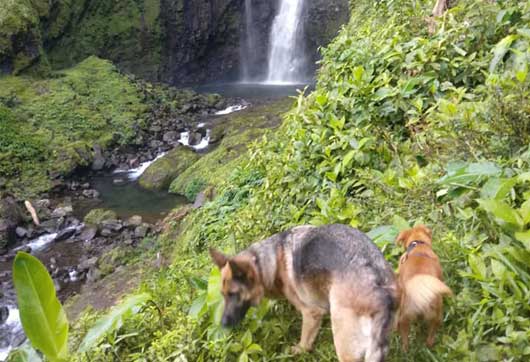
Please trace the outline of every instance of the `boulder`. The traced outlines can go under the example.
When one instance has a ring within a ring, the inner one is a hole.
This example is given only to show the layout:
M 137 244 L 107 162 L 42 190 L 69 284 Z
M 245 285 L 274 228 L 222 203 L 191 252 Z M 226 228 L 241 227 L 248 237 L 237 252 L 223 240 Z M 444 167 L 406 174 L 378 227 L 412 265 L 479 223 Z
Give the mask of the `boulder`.
M 9 308 L 6 306 L 0 306 L 0 325 L 4 324 L 7 319 L 9 315 Z
M 119 232 L 123 227 L 123 225 L 121 221 L 117 219 L 109 219 L 101 222 L 101 226 L 103 229 L 107 229 L 112 231 L 115 232 Z
M 76 232 L 76 229 L 74 228 L 68 228 L 60 231 L 57 235 L 54 240 L 56 242 L 67 240 L 73 236 Z
M 144 223 L 144 224 L 141 225 L 136 227 L 134 232 L 134 236 L 137 238 L 144 238 L 147 234 L 149 230 L 150 226 L 149 225 Z
M 128 220 L 128 224 L 135 227 L 141 225 L 143 221 L 142 217 L 138 215 L 133 215 L 135 216 L 131 216 Z
M 20 238 L 23 238 L 28 236 L 29 235 L 29 231 L 25 228 L 21 227 L 16 227 L 15 231 L 17 236 Z
M 92 189 L 82 190 L 82 195 L 86 197 L 87 198 L 98 198 L 100 194 L 99 193 L 97 190 Z
M 178 141 L 180 137 L 180 135 L 178 132 L 174 131 L 169 131 L 163 134 L 163 141 L 167 143 L 172 143 Z
M 71 205 L 64 205 L 66 206 L 61 206 L 54 209 L 51 215 L 52 218 L 58 218 L 65 217 L 72 214 L 73 213 L 73 209 Z
M 201 141 L 202 137 L 201 133 L 197 132 L 190 132 L 188 141 L 189 145 L 193 146 L 194 145 L 198 145 Z
M 102 149 L 99 145 L 95 144 L 93 147 L 93 152 L 94 152 L 93 156 L 92 167 L 91 165 L 92 170 L 96 171 L 101 170 L 103 169 L 106 161 L 103 155 Z
M 85 225 L 86 224 L 95 226 L 99 226 L 106 220 L 115 220 L 117 219 L 117 215 L 114 211 L 105 209 L 92 209 L 84 218 Z
M 139 180 L 139 183 L 143 188 L 151 190 L 167 190 L 173 179 L 183 172 L 200 158 L 198 154 L 188 148 L 181 146 L 177 146 L 163 157 L 157 160 L 149 166 L 141 176 Z
M 81 240 L 87 242 L 93 240 L 97 233 L 97 228 L 93 226 L 88 226 L 84 228 L 79 237 Z

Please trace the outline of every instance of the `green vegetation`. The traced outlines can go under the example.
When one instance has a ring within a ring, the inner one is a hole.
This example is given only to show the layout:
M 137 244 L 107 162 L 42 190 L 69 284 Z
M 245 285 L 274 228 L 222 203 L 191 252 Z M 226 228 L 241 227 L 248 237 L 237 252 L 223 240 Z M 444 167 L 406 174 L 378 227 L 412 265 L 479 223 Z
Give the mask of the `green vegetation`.
M 168 321 L 163 329 L 140 322 L 150 315 L 138 315 L 125 322 L 119 334 L 125 337 L 118 343 L 110 342 L 124 361 L 176 360 L 291 360 L 288 347 L 296 343 L 301 323 L 291 307 L 281 302 L 268 303 L 250 312 L 242 326 L 230 332 L 219 329 L 220 310 L 219 277 L 212 269 L 206 250 L 211 245 L 231 253 L 271 234 L 302 223 L 348 223 L 368 232 L 395 266 L 401 251 L 392 244 L 398 231 L 420 221 L 434 227 L 434 246 L 443 263 L 447 281 L 456 294 L 446 305 L 443 328 L 432 351 L 424 348 L 420 332 L 413 340 L 413 349 L 406 355 L 400 349 L 397 336 L 393 339 L 389 361 L 472 361 L 527 360 L 530 350 L 528 291 L 530 251 L 528 241 L 529 153 L 527 149 L 529 36 L 530 9 L 527 2 L 507 1 L 495 3 L 460 0 L 437 24 L 436 33 L 429 35 L 424 18 L 433 7 L 430 1 L 355 1 L 350 23 L 324 52 L 316 90 L 307 97 L 301 95 L 280 130 L 267 136 L 229 168 L 214 200 L 173 226 L 179 233 L 173 252 L 174 261 L 171 267 L 148 277 L 142 289 L 150 292 Z M 314 352 L 299 357 L 301 361 L 334 360 L 330 328 L 323 328 Z M 90 352 L 91 360 L 112 358 L 102 346 Z M 186 182 L 175 181 L 172 188 L 183 188 L 197 178 L 197 173 Z
M 143 187 L 149 190 L 167 190 L 172 180 L 196 162 L 200 157 L 195 151 L 183 146 L 178 146 L 159 159 L 149 166 L 141 176 L 138 183 Z
M 117 215 L 114 211 L 110 210 L 102 209 L 92 209 L 84 218 L 84 222 L 91 225 L 95 226 L 99 226 L 103 221 L 108 220 L 113 220 L 117 219 Z
M 203 156 L 196 162 L 174 179 L 169 188 L 170 192 L 181 194 L 187 196 L 189 200 L 194 200 L 187 195 L 193 192 L 193 182 L 216 187 L 226 181 L 226 176 L 243 160 L 248 156 L 246 151 L 251 142 L 263 136 L 269 129 L 277 127 L 281 122 L 281 115 L 288 110 L 292 102 L 288 99 L 283 99 L 269 104 L 254 106 L 249 109 L 226 116 L 218 120 L 212 131 L 212 140 L 217 143 L 220 139 L 219 145 L 212 151 Z
M 13 266 L 13 278 L 17 294 L 19 308 L 23 327 L 31 345 L 26 344 L 13 352 L 9 357 L 9 361 L 41 361 L 40 357 L 35 354 L 31 346 L 43 353 L 47 360 L 51 362 L 61 362 L 69 360 L 68 345 L 68 322 L 65 311 L 57 298 L 53 282 L 45 267 L 38 259 L 31 255 L 20 251 L 16 256 Z M 121 326 L 123 319 L 140 311 L 142 305 L 151 300 L 150 294 L 145 293 L 129 296 L 121 303 L 96 321 L 94 326 L 87 332 L 79 347 L 79 352 L 82 353 L 89 349 L 102 338 Z
M 92 57 L 87 59 L 75 67 L 55 74 L 55 78 L 44 80 L 27 77 L 6 76 L 0 79 L 0 146 L 0 174 L 8 178 L 7 187 L 23 195 L 38 193 L 50 189 L 53 176 L 70 174 L 77 166 L 89 166 L 92 161 L 92 145 L 97 144 L 104 148 L 112 144 L 124 144 L 130 142 L 135 133 L 134 127 L 142 122 L 148 106 L 142 99 L 140 93 L 135 84 L 119 73 L 111 63 Z
M 316 90 L 307 96 L 301 94 L 279 130 L 267 134 L 246 153 L 237 153 L 226 162 L 224 158 L 236 140 L 227 134 L 218 149 L 202 158 L 174 181 L 170 189 L 181 193 L 199 182 L 217 186 L 217 197 L 182 220 L 167 220 L 166 232 L 160 238 L 161 251 L 173 256 L 171 266 L 149 273 L 140 289 L 150 294 L 156 308 L 147 308 L 123 320 L 120 326 L 87 352 L 73 356 L 72 361 L 250 361 L 293 360 L 288 348 L 296 343 L 300 330 L 300 318 L 287 303 L 267 301 L 250 311 L 242 325 L 231 331 L 221 330 L 219 322 L 222 303 L 219 274 L 212 266 L 207 251 L 210 246 L 232 253 L 258 240 L 297 224 L 348 223 L 368 232 L 394 266 L 402 252 L 392 242 L 399 231 L 421 221 L 434 229 L 434 249 L 441 259 L 446 281 L 456 295 L 446 303 L 444 323 L 433 350 L 425 349 L 421 329 L 411 338 L 412 349 L 406 354 L 400 349 L 398 337 L 393 337 L 388 361 L 526 361 L 530 355 L 530 230 L 530 150 L 528 146 L 530 82 L 530 3 L 510 0 L 496 2 L 460 0 L 436 24 L 436 32 L 429 34 L 425 18 L 432 10 L 433 1 L 382 0 L 377 2 L 362 0 L 352 2 L 352 19 L 331 45 L 324 49 Z M 326 322 L 313 351 L 296 358 L 300 361 L 326 361 L 336 359 L 329 327 Z M 76 350 L 95 316 L 88 312 L 75 326 L 70 350 Z
M 13 281 L 16 289 L 22 324 L 25 332 L 32 345 L 39 350 L 52 362 L 65 361 L 68 354 L 68 323 L 65 312 L 57 298 L 53 282 L 44 265 L 36 258 L 27 253 L 19 252 L 13 264 Z

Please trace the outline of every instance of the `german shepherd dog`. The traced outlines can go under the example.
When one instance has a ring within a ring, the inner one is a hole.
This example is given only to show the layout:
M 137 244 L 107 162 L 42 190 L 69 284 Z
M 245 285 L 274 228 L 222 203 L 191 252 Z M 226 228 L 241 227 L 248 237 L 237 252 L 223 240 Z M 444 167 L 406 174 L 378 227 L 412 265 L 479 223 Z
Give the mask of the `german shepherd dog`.
M 216 250 L 209 250 L 213 260 L 221 270 L 222 288 L 225 304 L 222 319 L 223 326 L 233 326 L 242 320 L 250 306 L 259 304 L 263 297 L 285 297 L 302 315 L 302 330 L 300 342 L 293 348 L 293 354 L 311 350 L 318 333 L 323 316 L 330 311 L 335 349 L 340 362 L 383 362 L 388 348 L 388 339 L 398 299 L 397 285 L 393 271 L 379 250 L 367 236 L 358 230 L 345 225 L 336 225 L 316 226 L 298 226 L 256 243 L 234 256 L 229 257 Z
M 398 320 L 398 329 L 401 336 L 403 349 L 407 352 L 409 343 L 408 338 L 410 323 L 416 319 L 421 318 L 428 323 L 428 333 L 426 343 L 429 348 L 433 346 L 436 332 L 442 322 L 443 312 L 443 296 L 452 294 L 451 290 L 443 283 L 442 270 L 439 259 L 432 249 L 432 230 L 423 225 L 419 225 L 411 229 L 403 231 L 397 236 L 396 243 L 406 248 L 406 252 L 400 257 L 399 272 L 400 306 Z

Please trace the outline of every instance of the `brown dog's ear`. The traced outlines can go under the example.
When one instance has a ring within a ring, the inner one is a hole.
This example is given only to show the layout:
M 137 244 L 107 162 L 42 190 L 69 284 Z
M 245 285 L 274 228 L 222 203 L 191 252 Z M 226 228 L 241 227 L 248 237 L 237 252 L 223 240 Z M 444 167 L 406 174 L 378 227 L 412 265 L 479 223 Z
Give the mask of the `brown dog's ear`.
M 427 226 L 422 224 L 417 226 L 416 227 L 421 230 L 431 239 L 432 239 L 432 230 L 428 227 Z
M 400 232 L 395 241 L 398 246 L 405 246 L 406 241 L 409 237 L 411 232 L 411 230 L 409 229 Z
M 218 267 L 220 269 L 221 269 L 229 262 L 229 258 L 225 255 L 216 249 L 210 248 L 209 251 L 211 257 L 214 262 Z

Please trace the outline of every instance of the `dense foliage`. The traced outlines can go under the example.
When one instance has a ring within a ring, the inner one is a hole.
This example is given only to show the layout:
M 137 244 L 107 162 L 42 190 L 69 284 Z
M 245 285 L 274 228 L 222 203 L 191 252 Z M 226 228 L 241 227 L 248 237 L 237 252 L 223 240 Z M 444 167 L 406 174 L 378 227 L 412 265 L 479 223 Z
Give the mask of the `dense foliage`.
M 395 266 L 400 252 L 392 242 L 398 231 L 420 221 L 434 227 L 434 248 L 441 259 L 447 281 L 456 295 L 446 303 L 444 325 L 433 350 L 425 349 L 419 332 L 408 355 L 403 353 L 394 337 L 389 361 L 525 361 L 530 355 L 530 307 L 528 302 L 530 273 L 530 189 L 529 180 L 530 152 L 528 148 L 530 3 L 512 0 L 494 2 L 461 0 L 436 24 L 435 34 L 429 34 L 425 17 L 433 6 L 431 1 L 388 0 L 384 1 L 354 1 L 350 23 L 324 52 L 315 92 L 298 97 L 282 128 L 254 146 L 248 160 L 237 159 L 230 168 L 235 169 L 219 189 L 217 198 L 181 221 L 168 219 L 168 229 L 160 241 L 166 250 L 173 250 L 173 264 L 150 275 L 142 288 L 153 296 L 154 307 L 132 317 L 95 349 L 76 358 L 80 361 L 207 361 L 290 360 L 289 349 L 299 338 L 300 321 L 292 307 L 282 302 L 267 302 L 250 312 L 242 326 L 229 332 L 219 328 L 221 305 L 218 273 L 212 267 L 206 251 L 210 245 L 232 253 L 254 241 L 296 224 L 348 223 L 368 232 Z M 333 360 L 335 355 L 329 325 L 325 324 L 313 352 L 299 357 L 301 361 Z M 76 345 L 95 316 L 88 314 L 79 323 L 72 344 Z

